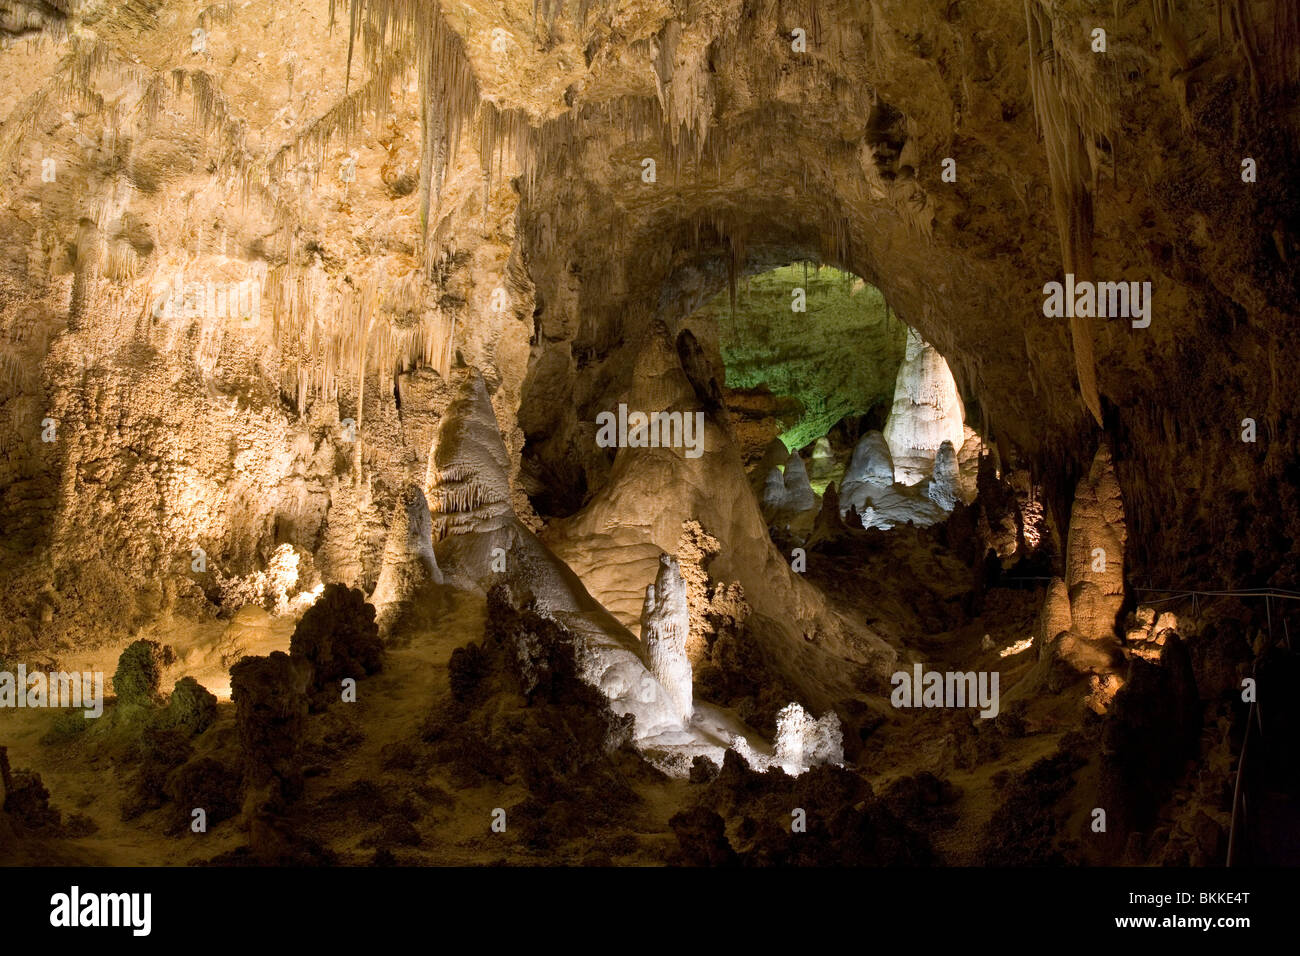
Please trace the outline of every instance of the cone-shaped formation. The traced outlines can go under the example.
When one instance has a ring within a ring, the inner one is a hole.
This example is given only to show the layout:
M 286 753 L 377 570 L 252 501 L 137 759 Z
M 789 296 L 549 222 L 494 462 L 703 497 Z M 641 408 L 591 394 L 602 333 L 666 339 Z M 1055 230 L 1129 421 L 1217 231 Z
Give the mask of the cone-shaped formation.
M 880 431 L 871 431 L 862 436 L 855 447 L 841 488 L 840 507 L 845 514 L 850 508 L 856 508 L 860 513 L 866 506 L 866 500 L 872 496 L 873 489 L 887 488 L 894 483 L 894 466 L 888 445 Z
M 404 491 L 394 512 L 385 547 L 380 574 L 369 602 L 375 606 L 381 631 L 387 630 L 403 606 L 431 584 L 441 584 L 443 579 L 437 564 L 432 543 L 432 519 L 424 494 L 418 486 L 412 484 Z
M 864 434 L 855 447 L 845 478 L 845 485 L 853 481 L 881 485 L 893 484 L 894 478 L 894 466 L 889 446 L 881 432 L 873 430 Z
M 660 557 L 659 570 L 654 583 L 648 586 L 641 618 L 641 631 L 650 671 L 658 680 L 670 698 L 672 708 L 684 724 L 689 723 L 693 710 L 692 671 L 686 648 L 690 627 L 690 619 L 686 588 L 676 558 L 665 554 Z
M 430 471 L 429 504 L 438 538 L 467 531 L 484 518 L 514 514 L 510 503 L 509 460 L 482 376 L 476 369 L 463 383 L 460 393 L 447 410 L 438 432 Z
M 954 379 L 944 358 L 914 331 L 909 331 L 904 362 L 898 372 L 892 409 L 884 430 L 884 437 L 891 451 L 896 481 L 909 485 L 916 484 L 930 475 L 936 453 L 944 441 L 951 441 L 955 449 L 961 447 L 965 440 L 963 424 L 964 410 Z
M 810 475 L 815 478 L 825 478 L 834 471 L 836 463 L 834 453 L 828 438 L 824 436 L 816 440 L 810 463 Z
M 806 468 L 801 457 L 794 453 L 787 464 L 784 476 L 784 487 L 783 508 L 788 511 L 798 513 L 809 511 L 816 507 L 816 496 L 811 486 Z
M 1072 618 L 1068 590 L 1063 579 L 1053 578 L 1048 586 L 1036 625 L 1034 637 L 1039 650 L 1040 659 L 1047 656 L 1050 647 L 1058 635 L 1072 630 Z
M 773 466 L 768 472 L 764 483 L 760 500 L 763 508 L 767 511 L 776 511 L 782 507 L 785 496 L 785 481 L 782 469 L 778 466 Z
M 1094 640 L 1112 635 L 1124 595 L 1123 562 L 1127 534 L 1121 490 L 1115 474 L 1109 448 L 1103 443 L 1096 454 L 1088 475 L 1078 484 L 1071 513 L 1066 556 L 1066 584 L 1069 589 L 1074 628 L 1083 637 Z

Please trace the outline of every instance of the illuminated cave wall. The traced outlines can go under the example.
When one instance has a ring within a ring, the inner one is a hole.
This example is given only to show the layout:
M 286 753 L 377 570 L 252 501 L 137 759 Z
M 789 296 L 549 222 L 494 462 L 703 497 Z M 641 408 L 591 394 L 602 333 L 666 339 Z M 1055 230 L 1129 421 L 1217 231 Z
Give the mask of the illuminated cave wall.
M 712 298 L 690 322 L 716 321 L 728 390 L 770 389 L 781 426 L 780 439 L 791 449 L 799 449 L 827 433 L 842 417 L 865 414 L 878 404 L 892 401 L 896 373 L 903 358 L 907 328 L 888 309 L 880 290 L 839 269 L 795 263 L 755 275 L 738 284 L 734 309 L 727 291 Z M 805 293 L 802 304 L 795 299 L 796 289 Z

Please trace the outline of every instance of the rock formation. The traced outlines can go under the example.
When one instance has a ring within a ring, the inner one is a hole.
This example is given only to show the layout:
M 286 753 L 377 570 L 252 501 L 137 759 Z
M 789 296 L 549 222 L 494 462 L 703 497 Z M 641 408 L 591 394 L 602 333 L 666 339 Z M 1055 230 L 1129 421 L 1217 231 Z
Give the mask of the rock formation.
M 1048 585 L 1035 627 L 1035 643 L 1038 648 L 1040 658 L 1045 656 L 1053 643 L 1059 635 L 1070 631 L 1073 625 L 1068 589 L 1061 578 L 1053 578 Z
M 692 670 L 686 647 L 690 628 L 690 618 L 686 591 L 676 559 L 670 555 L 661 555 L 659 572 L 654 583 L 648 586 L 641 618 L 641 635 L 649 668 L 667 693 L 674 711 L 685 725 L 689 723 L 693 712 Z
M 513 515 L 508 475 L 510 464 L 482 374 L 474 370 L 464 376 L 459 392 L 444 415 L 435 440 L 428 493 L 434 529 L 440 539 L 472 528 L 480 521 Z
M 236 4 L 6 0 L 0 15 L 0 675 L 23 663 L 122 672 L 103 724 L 6 713 L 5 745 L 43 781 L 28 797 L 87 807 L 106 832 L 93 841 L 47 834 L 13 859 L 109 856 L 170 863 L 232 839 L 176 840 L 160 795 L 202 795 L 232 767 L 246 771 L 258 844 L 273 845 L 270 806 L 291 800 L 310 756 L 312 804 L 296 819 L 352 863 L 526 859 L 658 862 L 669 820 L 705 861 L 816 862 L 838 841 L 854 861 L 930 859 L 911 826 L 945 831 L 932 848 L 949 862 L 1098 863 L 1226 859 L 1217 839 L 1237 812 L 1232 864 L 1263 861 L 1294 847 L 1294 734 L 1267 731 L 1295 712 L 1287 617 L 1257 589 L 1300 581 L 1300 398 L 1286 386 L 1289 359 L 1300 352 L 1300 176 L 1296 176 L 1300 17 L 1292 0 L 1099 4 L 1090 0 L 694 0 L 574 3 L 249 0 Z M 890 717 L 883 693 L 899 659 L 939 650 L 953 669 L 983 666 L 1033 635 L 1041 660 L 1007 659 L 1008 705 L 995 724 Z M 442 670 L 445 653 L 508 606 L 509 633 L 483 692 L 547 746 L 537 755 L 485 704 L 436 762 L 411 710 L 474 686 L 474 651 Z M 653 792 L 659 832 L 595 829 L 547 759 L 603 745 L 606 735 L 631 734 L 640 757 L 614 747 L 597 778 Z M 1098 775 L 1099 726 L 1103 773 L 1116 799 L 1137 801 L 1154 754 L 1163 802 L 1114 828 L 1132 839 L 1117 851 L 1076 827 Z M 847 749 L 874 778 L 913 782 L 869 798 L 860 768 L 825 768 L 774 785 L 727 756 L 802 766 L 836 749 L 808 714 L 839 714 Z M 601 417 L 623 407 L 700 424 L 698 447 L 599 441 Z M 511 826 L 504 840 L 448 839 L 442 825 L 478 814 L 483 780 L 509 781 Z M 680 555 L 695 687 L 677 669 L 679 618 L 660 583 L 662 554 Z M 121 826 L 114 776 L 95 772 L 138 754 L 147 794 Z M 1117 640 L 1127 582 L 1171 591 L 1178 625 L 1141 607 Z M 356 709 L 315 706 L 379 660 L 402 654 Z M 840 476 L 827 458 L 869 430 L 818 512 L 800 449 L 813 442 L 816 487 Z M 780 812 L 815 799 L 809 834 L 769 836 Z M 735 805 L 678 817 L 659 801 L 705 791 Z M 117 739 L 159 716 L 163 674 L 188 720 Z M 579 734 L 565 726 L 593 710 L 563 703 L 578 682 L 609 705 Z M 352 832 L 370 811 L 403 840 L 376 849 Z M 1239 682 L 1257 669 L 1279 681 L 1250 714 Z M 955 803 L 936 781 L 955 767 L 975 792 Z M 665 788 L 644 761 L 673 775 L 716 781 Z M 3 859 L 22 829 L 0 814 Z M 1030 588 L 1051 579 L 1036 624 Z M 552 821 L 569 842 L 542 846 Z M 162 640 L 178 656 L 155 667 Z
M 798 454 L 792 454 L 786 466 L 784 474 L 784 492 L 779 511 L 791 515 L 798 515 L 813 510 L 817 504 L 816 495 L 812 488 L 806 467 Z
M 409 485 L 402 495 L 390 524 L 378 581 L 369 599 L 376 609 L 376 617 L 381 633 L 387 633 L 406 605 L 415 600 L 428 600 L 431 595 L 431 586 L 441 584 L 443 580 L 433 548 L 431 515 L 424 494 L 417 485 Z
M 913 486 L 931 475 L 936 453 L 944 441 L 950 441 L 955 449 L 961 447 L 965 440 L 963 423 L 964 408 L 951 372 L 943 357 L 914 330 L 909 330 L 905 360 L 898 372 L 893 405 L 883 433 L 891 452 L 896 481 Z
M 796 774 L 816 765 L 842 763 L 844 759 L 841 723 L 836 713 L 830 712 L 815 720 L 798 703 L 791 703 L 778 714 L 777 721 L 778 730 L 775 745 L 774 763 L 782 767 L 788 773 Z
M 894 466 L 889 447 L 882 433 L 878 431 L 869 431 L 861 437 L 855 447 L 844 478 L 845 493 L 852 482 L 878 486 L 888 486 L 894 482 Z
M 945 440 L 939 447 L 934 460 L 932 476 L 926 490 L 927 496 L 946 511 L 951 511 L 961 499 L 960 477 L 958 467 L 957 454 L 951 441 Z
M 836 468 L 836 459 L 828 437 L 822 436 L 815 443 L 810 462 L 809 477 L 818 479 L 828 477 Z
M 1071 511 L 1066 551 L 1066 584 L 1069 589 L 1074 629 L 1086 639 L 1097 640 L 1113 636 L 1124 595 L 1124 560 L 1127 535 L 1122 494 L 1116 478 L 1109 448 L 1103 444 L 1098 450 L 1087 475 L 1079 482 Z

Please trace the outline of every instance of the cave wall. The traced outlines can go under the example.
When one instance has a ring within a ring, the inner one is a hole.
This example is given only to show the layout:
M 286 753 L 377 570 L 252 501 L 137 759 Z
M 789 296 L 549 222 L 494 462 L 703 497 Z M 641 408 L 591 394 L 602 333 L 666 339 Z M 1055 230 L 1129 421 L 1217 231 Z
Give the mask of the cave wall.
M 199 598 L 184 561 L 195 541 L 214 540 L 231 573 L 252 570 L 281 540 L 316 549 L 333 577 L 364 582 L 376 573 L 383 526 L 403 482 L 424 466 L 439 389 L 401 391 L 410 369 L 482 368 L 511 457 L 516 511 L 573 514 L 610 479 L 612 456 L 594 444 L 594 417 L 626 389 L 655 320 L 676 337 L 699 306 L 751 270 L 812 258 L 859 275 L 942 353 L 989 434 L 1034 467 L 1063 526 L 1074 482 L 1107 434 L 1129 521 L 1129 578 L 1155 585 L 1283 583 L 1295 576 L 1296 452 L 1286 360 L 1296 348 L 1295 146 L 1298 26 L 1286 3 L 1253 0 L 1223 29 L 1211 2 L 1091 4 L 1069 0 L 688 1 L 536 9 L 523 0 L 435 6 L 373 1 L 350 18 L 325 0 L 239 6 L 7 4 L 2 18 L 0 227 L 7 238 L 0 267 L 0 519 L 6 532 L 3 599 L 8 641 L 72 641 Z M 1043 317 L 1041 287 L 1082 256 L 1097 279 L 1151 280 L 1156 308 L 1149 329 L 1103 319 L 1080 325 Z M 260 321 L 153 316 L 158 294 L 178 271 L 200 283 L 261 283 Z M 706 338 L 691 382 L 704 397 L 723 379 L 715 343 Z M 337 422 L 359 418 L 359 443 L 340 443 Z M 1089 175 L 1062 178 L 1061 143 L 1074 164 Z M 1257 160 L 1259 182 L 1241 182 L 1242 157 Z M 1092 28 L 1107 30 L 1107 53 L 1090 52 Z M 1241 441 L 1242 418 L 1257 421 L 1258 442 Z M 47 417 L 58 422 L 56 441 L 41 441 Z M 943 159 L 956 160 L 956 182 L 943 180 Z

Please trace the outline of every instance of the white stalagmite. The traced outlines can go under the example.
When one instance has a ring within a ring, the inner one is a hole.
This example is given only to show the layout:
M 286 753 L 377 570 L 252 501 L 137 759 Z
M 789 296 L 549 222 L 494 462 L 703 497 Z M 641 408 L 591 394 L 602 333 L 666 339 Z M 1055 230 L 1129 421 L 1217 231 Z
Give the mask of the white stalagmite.
M 879 498 L 879 489 L 890 487 L 894 482 L 894 465 L 888 445 L 880 431 L 871 431 L 862 436 L 855 447 L 840 490 L 840 507 L 842 515 L 855 506 L 860 513 L 865 509 L 867 497 Z
M 660 556 L 660 566 L 655 582 L 648 586 L 641 618 L 641 631 L 650 670 L 667 692 L 674 710 L 685 725 L 689 723 L 693 712 L 692 671 L 686 647 L 690 623 L 686 589 L 677 560 L 671 555 Z
M 829 763 L 838 764 L 844 760 L 842 728 L 838 716 L 830 711 L 815 721 L 801 705 L 792 702 L 780 711 L 777 717 L 777 734 L 773 762 L 794 776 L 813 766 Z
M 884 437 L 890 449 L 894 465 L 895 481 L 912 486 L 930 476 L 936 453 L 944 441 L 951 441 L 955 449 L 964 443 L 964 408 L 953 377 L 943 357 L 913 330 L 909 330 L 904 361 L 898 372 L 892 409 L 884 429 Z

